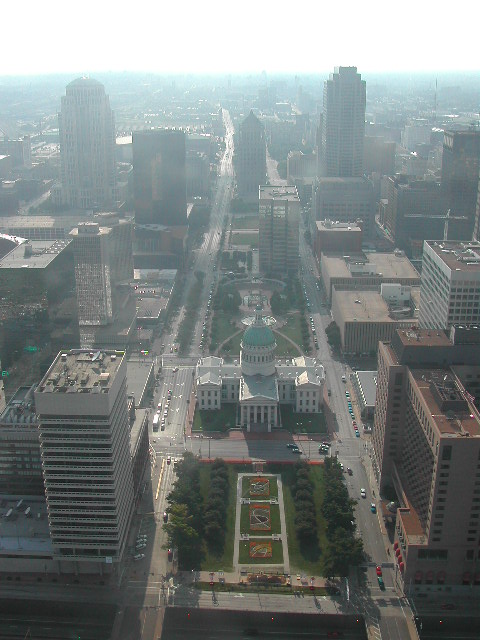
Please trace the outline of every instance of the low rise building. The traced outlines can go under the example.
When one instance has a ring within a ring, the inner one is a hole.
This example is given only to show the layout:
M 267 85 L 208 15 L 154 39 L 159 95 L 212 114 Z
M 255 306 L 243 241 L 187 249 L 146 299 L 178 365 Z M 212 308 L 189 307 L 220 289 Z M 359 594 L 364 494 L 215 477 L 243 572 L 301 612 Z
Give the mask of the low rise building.
M 327 220 L 322 221 L 316 221 L 316 235 L 314 243 L 314 251 L 318 262 L 320 263 L 322 253 L 334 253 L 343 252 L 344 255 L 352 253 L 361 253 L 362 245 L 363 231 L 361 225 L 354 222 L 342 222 Z
M 414 314 L 414 307 L 411 303 L 411 288 L 400 285 L 389 285 L 398 288 L 397 296 L 390 289 L 388 294 L 377 290 L 338 290 L 334 288 L 332 299 L 332 316 L 339 328 L 341 339 L 341 346 L 344 353 L 353 354 L 363 354 L 375 353 L 380 340 L 390 340 L 396 329 L 416 326 L 418 321 Z
M 331 300 L 333 287 L 337 289 L 352 289 L 370 286 L 380 287 L 381 283 L 396 283 L 407 286 L 420 286 L 420 276 L 402 250 L 386 253 L 375 252 L 350 254 L 340 253 L 321 253 L 321 275 L 324 287 L 330 300 Z

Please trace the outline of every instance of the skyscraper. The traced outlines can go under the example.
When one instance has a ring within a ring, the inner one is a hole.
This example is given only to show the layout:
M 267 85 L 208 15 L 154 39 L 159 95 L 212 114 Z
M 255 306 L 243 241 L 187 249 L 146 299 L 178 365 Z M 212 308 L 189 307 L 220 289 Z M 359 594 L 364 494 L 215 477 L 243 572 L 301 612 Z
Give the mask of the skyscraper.
M 35 392 L 35 404 L 38 417 L 42 465 L 47 503 L 49 525 L 54 557 L 61 563 L 61 570 L 66 571 L 70 567 L 94 563 L 100 573 L 111 571 L 111 566 L 120 561 L 126 547 L 128 530 L 134 506 L 134 496 L 126 381 L 126 361 L 123 352 L 93 352 L 75 350 L 67 353 L 59 353 Z
M 115 134 L 114 117 L 103 85 L 95 80 L 83 77 L 75 80 L 66 86 L 66 95 L 62 97 L 59 117 L 59 127 L 61 158 L 62 197 L 65 204 L 72 208 L 86 209 L 111 207 L 116 198 L 115 189 Z
M 178 130 L 159 129 L 133 132 L 134 201 L 135 211 L 135 222 L 142 225 L 149 224 L 172 226 L 185 226 L 187 222 L 186 175 L 186 147 L 185 132 Z
M 259 186 L 265 184 L 266 180 L 266 144 L 264 127 L 257 117 L 251 112 L 244 121 L 238 126 L 238 132 L 235 137 L 235 153 L 234 160 L 237 184 L 237 192 L 240 197 L 253 200 L 258 198 L 258 192 Z
M 474 231 L 480 162 L 480 131 L 446 131 L 444 135 L 441 182 L 442 190 L 446 198 L 446 209 L 450 209 L 452 217 L 465 217 L 465 220 L 452 220 L 449 224 L 448 238 L 454 240 L 471 240 Z
M 259 247 L 260 269 L 263 273 L 269 273 L 278 275 L 298 272 L 300 203 L 295 186 L 260 186 L 259 191 Z
M 359 177 L 363 175 L 365 121 L 366 95 L 366 83 L 357 72 L 357 67 L 337 67 L 325 83 L 324 88 L 323 106 L 322 157 L 323 175 L 330 177 Z

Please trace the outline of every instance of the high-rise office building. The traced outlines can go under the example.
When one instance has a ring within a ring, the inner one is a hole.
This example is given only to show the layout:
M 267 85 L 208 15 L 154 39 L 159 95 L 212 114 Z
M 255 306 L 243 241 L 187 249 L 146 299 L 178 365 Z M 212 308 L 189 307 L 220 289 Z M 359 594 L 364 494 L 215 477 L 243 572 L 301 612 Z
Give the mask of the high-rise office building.
M 390 342 L 379 342 L 377 390 L 373 432 L 372 462 L 382 495 L 387 490 L 396 493 L 398 509 L 381 512 L 386 521 L 395 520 L 394 545 L 395 577 L 409 593 L 431 588 L 420 585 L 437 585 L 434 590 L 442 591 L 445 585 L 480 585 L 479 558 L 480 526 L 479 514 L 480 478 L 480 414 L 478 410 L 480 338 L 478 329 L 454 328 L 450 339 L 442 332 L 409 329 L 396 331 Z
M 337 67 L 324 84 L 322 134 L 322 173 L 328 177 L 358 177 L 363 176 L 366 95 L 366 84 L 357 71 L 357 67 Z
M 444 197 L 438 182 L 422 180 L 402 174 L 387 179 L 388 196 L 383 223 L 385 229 L 390 239 L 394 242 L 394 246 L 405 251 L 411 256 L 414 252 L 416 247 L 426 239 L 431 240 L 441 240 L 444 236 L 446 210 Z
M 60 570 L 65 572 L 72 565 L 82 572 L 82 566 L 96 566 L 98 572 L 109 572 L 121 559 L 126 547 L 128 530 L 134 506 L 134 494 L 126 379 L 126 361 L 123 352 L 92 352 L 76 350 L 59 354 L 35 391 L 35 404 L 38 417 L 42 465 L 47 503 L 50 533 L 54 556 L 61 565 Z
M 444 135 L 441 182 L 442 188 L 446 198 L 446 208 L 450 210 L 452 218 L 465 218 L 465 220 L 452 220 L 449 224 L 449 231 L 448 238 L 455 240 L 468 240 L 472 238 L 474 230 L 480 163 L 480 131 L 446 131 Z
M 259 185 L 265 185 L 267 172 L 266 165 L 266 146 L 265 131 L 262 124 L 251 110 L 250 113 L 244 121 L 240 123 L 235 139 L 235 152 L 234 161 L 236 176 L 238 195 L 242 198 L 249 200 L 255 200 L 258 196 Z
M 116 200 L 115 185 L 115 134 L 114 117 L 103 85 L 96 80 L 82 77 L 75 80 L 66 86 L 66 95 L 62 97 L 59 117 L 59 127 L 61 158 L 62 197 L 65 204 L 71 208 L 90 209 L 111 207 Z
M 473 326 L 480 325 L 480 242 L 459 242 L 451 241 L 445 242 L 425 241 L 423 250 L 419 316 L 419 326 L 424 328 L 441 329 L 447 329 L 456 324 L 467 326 Z
M 260 270 L 264 273 L 277 274 L 296 273 L 298 269 L 299 255 L 299 232 L 300 204 L 296 187 L 292 186 L 259 186 L 259 248 Z
M 134 198 L 135 220 L 138 225 L 153 224 L 169 226 L 185 226 L 187 222 L 186 173 L 186 146 L 185 133 L 179 130 L 158 129 L 133 132 Z

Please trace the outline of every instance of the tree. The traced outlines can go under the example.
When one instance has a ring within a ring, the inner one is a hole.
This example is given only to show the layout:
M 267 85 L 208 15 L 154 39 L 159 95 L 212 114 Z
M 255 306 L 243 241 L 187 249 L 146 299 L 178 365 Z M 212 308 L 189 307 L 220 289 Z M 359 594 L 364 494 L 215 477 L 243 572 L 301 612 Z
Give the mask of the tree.
M 278 315 L 285 311 L 285 302 L 282 297 L 278 291 L 274 291 L 270 299 L 270 304 L 273 315 Z
M 338 326 L 334 320 L 326 327 L 325 331 L 328 341 L 332 349 L 336 349 L 340 348 L 341 344 L 341 337 L 340 330 Z
M 164 548 L 174 547 L 178 548 L 179 567 L 183 569 L 194 568 L 195 564 L 198 560 L 200 549 L 200 540 L 199 535 L 192 525 L 193 517 L 189 514 L 187 505 L 183 504 L 172 504 L 169 509 L 170 516 L 169 522 L 163 525 L 168 537 L 168 541 Z

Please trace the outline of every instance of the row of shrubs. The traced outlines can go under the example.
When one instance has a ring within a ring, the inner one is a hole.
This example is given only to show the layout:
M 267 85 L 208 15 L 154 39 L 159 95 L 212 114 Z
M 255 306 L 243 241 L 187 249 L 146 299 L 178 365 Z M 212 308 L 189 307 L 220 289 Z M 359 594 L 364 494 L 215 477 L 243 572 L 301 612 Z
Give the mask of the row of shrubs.
M 314 487 L 310 477 L 310 473 L 308 465 L 304 462 L 300 462 L 295 465 L 295 485 L 291 488 L 295 503 L 295 530 L 297 538 L 300 544 L 306 544 L 311 545 L 317 543 L 317 520 L 316 509 L 313 495 Z
M 226 518 L 226 508 L 228 503 L 229 487 L 229 478 L 228 469 L 223 459 L 216 459 L 211 466 L 209 492 L 206 499 L 203 519 L 204 525 L 204 534 L 207 544 L 218 553 L 222 552 L 225 542 Z

